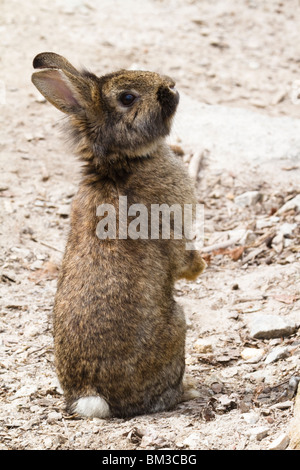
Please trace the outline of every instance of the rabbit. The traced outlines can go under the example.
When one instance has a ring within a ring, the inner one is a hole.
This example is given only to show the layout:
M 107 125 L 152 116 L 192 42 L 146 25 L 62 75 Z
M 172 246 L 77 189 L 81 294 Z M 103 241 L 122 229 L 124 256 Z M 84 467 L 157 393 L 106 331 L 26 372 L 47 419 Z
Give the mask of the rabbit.
M 33 67 L 40 70 L 32 74 L 32 82 L 49 102 L 68 116 L 70 136 L 75 144 L 74 151 L 83 163 L 82 175 L 77 194 L 73 197 L 70 219 L 70 229 L 57 285 L 53 313 L 54 358 L 58 378 L 64 394 L 66 411 L 87 418 L 129 417 L 172 409 L 184 398 L 184 385 L 186 324 L 183 309 L 174 301 L 174 284 L 179 279 L 195 280 L 205 267 L 205 263 L 198 250 L 186 250 L 185 239 L 102 238 L 97 237 L 97 207 L 107 203 L 115 209 L 117 222 L 120 226 L 120 196 L 127 197 L 127 205 L 142 204 L 150 210 L 152 204 L 183 205 L 196 203 L 195 189 L 180 159 L 172 153 L 166 141 L 179 100 L 179 94 L 172 79 L 154 72 L 121 70 L 98 77 L 85 69 L 79 71 L 62 56 L 51 52 L 43 52 L 34 57 Z

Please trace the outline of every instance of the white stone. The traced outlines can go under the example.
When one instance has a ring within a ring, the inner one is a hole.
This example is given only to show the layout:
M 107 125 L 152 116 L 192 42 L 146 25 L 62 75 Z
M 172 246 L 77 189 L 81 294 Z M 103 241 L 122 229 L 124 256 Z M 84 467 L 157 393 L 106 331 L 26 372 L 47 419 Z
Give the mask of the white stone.
M 194 346 L 194 348 L 198 353 L 203 354 L 211 353 L 214 350 L 210 341 L 206 339 L 199 338 L 195 341 Z
M 238 205 L 242 207 L 245 207 L 254 205 L 259 201 L 262 199 L 262 195 L 260 192 L 256 191 L 248 191 L 244 193 L 236 197 L 235 196 L 234 202 Z
M 242 417 L 246 422 L 247 423 L 253 425 L 257 423 L 259 419 L 260 416 L 259 413 L 254 412 L 250 412 L 248 413 L 244 413 L 243 412 Z
M 257 440 L 260 441 L 266 437 L 269 433 L 269 427 L 264 426 L 260 426 L 249 430 L 248 434 L 253 437 Z
M 46 449 L 50 449 L 52 447 L 53 443 L 52 438 L 48 437 L 47 436 L 44 440 L 44 444 Z
M 284 223 L 280 226 L 279 231 L 284 235 L 291 235 L 293 232 L 297 227 L 297 223 L 292 223 L 294 224 L 288 223 Z
M 289 444 L 290 440 L 289 436 L 285 434 L 282 434 L 279 436 L 269 445 L 268 450 L 285 450 Z
M 61 420 L 62 418 L 62 414 L 58 412 L 53 411 L 48 414 L 47 421 L 50 424 L 56 423 L 56 422 Z
M 297 330 L 297 326 L 294 322 L 287 318 L 275 315 L 259 314 L 255 314 L 249 321 L 250 335 L 255 338 L 261 339 L 265 339 L 276 338 L 284 336 L 288 336 L 292 334 Z
M 267 356 L 264 363 L 269 364 L 278 360 L 281 359 L 288 357 L 289 353 L 289 349 L 288 347 L 284 347 L 278 346 L 279 347 L 275 347 Z
M 256 221 L 256 229 L 259 230 L 264 228 L 271 227 L 277 223 L 280 219 L 279 217 L 273 216 L 268 218 L 258 219 Z
M 263 349 L 250 348 L 246 348 L 242 350 L 241 355 L 242 359 L 243 359 L 249 363 L 255 363 L 260 361 L 263 357 L 265 353 L 265 350 Z
M 34 325 L 26 325 L 26 327 L 24 329 L 24 336 L 28 337 L 32 337 L 37 335 L 40 334 L 40 328 L 37 326 L 33 324 Z
M 300 194 L 297 195 L 297 196 L 290 200 L 285 203 L 277 212 L 277 214 L 281 214 L 289 210 L 295 209 L 300 210 Z
M 187 446 L 191 449 L 200 449 L 202 445 L 202 437 L 197 433 L 192 433 L 182 441 L 182 445 Z
M 27 385 L 23 386 L 15 393 L 14 398 L 24 397 L 28 397 L 37 392 L 38 388 L 37 385 L 33 384 L 34 385 Z

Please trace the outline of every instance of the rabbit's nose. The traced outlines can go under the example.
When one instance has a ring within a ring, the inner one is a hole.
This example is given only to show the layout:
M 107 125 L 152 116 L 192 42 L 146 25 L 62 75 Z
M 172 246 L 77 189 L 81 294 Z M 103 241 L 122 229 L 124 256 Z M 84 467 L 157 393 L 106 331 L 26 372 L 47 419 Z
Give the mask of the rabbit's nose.
M 175 84 L 173 84 L 168 87 L 171 92 L 179 102 L 179 93 L 175 86 Z
M 175 89 L 174 82 L 170 85 L 163 85 L 158 89 L 157 96 L 159 102 L 162 108 L 162 110 L 164 117 L 170 117 L 176 110 L 179 100 L 179 94 L 177 90 Z

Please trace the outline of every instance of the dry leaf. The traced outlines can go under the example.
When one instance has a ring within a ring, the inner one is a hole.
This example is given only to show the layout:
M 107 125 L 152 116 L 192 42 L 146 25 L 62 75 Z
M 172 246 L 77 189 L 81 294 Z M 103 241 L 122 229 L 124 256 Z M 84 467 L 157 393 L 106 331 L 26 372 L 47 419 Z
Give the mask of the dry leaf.
M 236 261 L 241 258 L 241 257 L 244 252 L 245 248 L 244 246 L 240 246 L 231 250 L 223 248 L 213 251 L 214 256 L 215 255 L 220 255 L 218 254 L 225 255 L 229 255 L 233 261 Z
M 228 253 L 232 260 L 236 261 L 241 258 L 242 255 L 244 251 L 245 247 L 241 246 L 229 251 L 229 253 Z
M 201 256 L 209 267 L 210 263 L 211 265 L 211 254 L 205 253 L 203 254 L 201 254 Z

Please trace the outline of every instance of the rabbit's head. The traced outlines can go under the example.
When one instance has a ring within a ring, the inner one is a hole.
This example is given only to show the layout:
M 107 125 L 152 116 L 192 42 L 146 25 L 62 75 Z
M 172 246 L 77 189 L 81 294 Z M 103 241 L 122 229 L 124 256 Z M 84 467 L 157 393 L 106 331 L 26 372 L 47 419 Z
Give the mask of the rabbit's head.
M 99 77 L 85 70 L 79 72 L 63 57 L 54 53 L 45 52 L 37 55 L 33 62 L 33 67 L 40 70 L 32 75 L 32 82 L 48 101 L 65 113 L 69 114 L 74 136 L 79 145 L 82 156 L 85 160 L 93 159 L 104 160 L 112 154 L 124 155 L 131 157 L 146 155 L 152 152 L 161 141 L 170 131 L 171 124 L 179 99 L 179 95 L 175 88 L 175 83 L 171 78 L 151 72 L 122 70 Z

